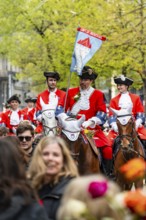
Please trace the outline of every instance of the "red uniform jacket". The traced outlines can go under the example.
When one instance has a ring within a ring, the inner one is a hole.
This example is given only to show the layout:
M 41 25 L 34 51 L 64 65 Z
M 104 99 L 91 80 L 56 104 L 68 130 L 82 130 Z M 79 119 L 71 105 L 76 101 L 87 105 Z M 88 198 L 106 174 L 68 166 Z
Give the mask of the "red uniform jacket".
M 80 118 L 83 113 L 86 117 L 86 120 L 90 119 L 92 117 L 96 116 L 100 118 L 100 119 L 103 123 L 105 122 L 106 112 L 106 107 L 104 94 L 100 91 L 95 89 L 91 95 L 90 94 L 89 100 L 90 106 L 88 110 L 79 110 L 77 118 Z M 79 95 L 80 91 L 78 86 L 77 88 L 75 88 L 69 89 L 67 98 L 66 111 L 71 111 L 73 107 L 76 102 L 75 97 L 77 95 Z
M 144 110 L 144 108 L 139 96 L 135 94 L 129 93 L 129 95 L 132 101 L 133 105 L 133 107 L 132 112 L 135 118 L 138 119 L 136 118 L 141 118 L 143 123 L 145 119 Z M 118 103 L 119 105 L 119 100 L 121 96 L 121 94 L 118 94 L 117 96 L 111 99 L 110 103 L 110 107 L 111 107 L 117 110 L 120 110 L 119 106 Z M 110 124 L 115 121 L 116 121 L 116 118 L 111 117 L 113 116 L 113 114 L 110 110 L 109 115 L 109 122 Z
M 10 110 L 6 111 L 8 112 L 3 113 L 2 121 L 2 125 L 3 123 L 9 130 L 11 135 L 12 133 L 13 135 L 13 128 L 17 129 L 16 128 L 18 127 L 19 123 L 16 125 L 11 125 L 10 122 L 10 117 L 12 113 L 12 111 Z M 23 111 L 21 110 L 19 110 L 18 113 L 20 121 L 19 122 L 22 120 L 27 120 L 27 115 L 24 115 Z
M 37 101 L 36 104 L 36 112 L 39 113 L 37 112 L 42 110 L 42 107 L 40 103 L 40 97 L 41 97 L 45 104 L 49 104 L 49 90 L 46 90 L 44 91 L 38 95 Z M 56 94 L 58 97 L 58 106 L 64 107 L 65 97 L 66 93 L 63 91 L 58 89 L 56 90 Z

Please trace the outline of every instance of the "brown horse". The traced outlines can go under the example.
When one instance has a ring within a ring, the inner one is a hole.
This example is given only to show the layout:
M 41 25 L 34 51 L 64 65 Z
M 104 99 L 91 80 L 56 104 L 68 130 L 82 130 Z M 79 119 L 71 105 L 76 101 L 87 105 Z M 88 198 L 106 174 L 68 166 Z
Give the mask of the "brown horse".
M 79 120 L 65 117 L 63 121 L 62 119 L 62 128 L 60 136 L 66 141 L 71 152 L 71 154 L 77 164 L 80 175 L 84 175 L 88 174 L 99 173 L 100 171 L 100 167 L 99 156 L 98 151 L 96 147 L 91 139 L 85 136 L 85 135 L 81 130 L 81 125 L 84 119 L 85 118 L 80 118 Z
M 132 183 L 125 179 L 121 173 L 120 174 L 119 168 L 127 162 L 128 160 L 139 157 L 144 159 L 144 150 L 143 146 L 138 137 L 135 128 L 135 123 L 131 113 L 131 110 L 126 109 L 116 110 L 112 109 L 112 110 L 117 116 L 117 123 L 119 134 L 117 138 L 118 142 L 118 146 L 116 146 L 116 154 L 114 160 L 114 172 L 116 177 L 116 181 L 120 186 L 123 190 L 128 190 L 132 188 L 133 183 Z M 143 180 L 139 180 L 134 182 L 136 188 L 138 187 L 142 187 L 143 185 Z
M 90 141 L 87 137 L 80 133 L 78 139 L 74 141 L 69 140 L 66 135 L 65 135 L 62 131 L 61 136 L 66 142 L 71 152 L 71 154 L 77 164 L 80 175 L 85 175 L 89 174 L 98 173 L 100 172 L 100 165 L 98 153 L 97 149 L 91 139 Z

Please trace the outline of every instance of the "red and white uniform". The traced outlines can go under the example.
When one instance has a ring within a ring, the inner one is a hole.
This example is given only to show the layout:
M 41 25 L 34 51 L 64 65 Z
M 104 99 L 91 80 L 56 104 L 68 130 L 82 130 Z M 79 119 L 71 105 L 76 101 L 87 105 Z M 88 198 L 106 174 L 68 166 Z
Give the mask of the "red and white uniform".
M 66 94 L 64 91 L 57 89 L 53 92 L 49 92 L 49 90 L 46 90 L 39 94 L 37 99 L 36 106 L 36 114 L 38 114 L 38 112 L 42 110 L 42 107 L 40 99 L 41 97 L 43 101 L 45 104 L 50 104 L 51 109 L 53 107 L 55 110 L 58 106 L 63 107 L 64 107 L 65 98 L 65 94 Z
M 124 94 L 119 94 L 115 97 L 111 99 L 109 107 L 113 108 L 117 110 L 119 110 L 123 107 L 131 107 L 132 109 L 132 113 L 136 120 L 140 118 L 143 124 L 145 122 L 145 118 L 144 107 L 141 101 L 139 96 L 128 92 Z M 146 130 L 143 126 L 138 128 L 138 132 L 141 138 L 141 139 L 146 138 Z M 109 113 L 109 122 L 110 126 L 113 122 L 116 122 L 116 115 L 115 117 L 111 111 Z M 110 131 L 108 137 L 112 140 L 117 136 L 116 132 L 112 131 Z
M 36 124 L 36 108 L 32 108 L 28 113 L 28 120 L 31 121 L 32 124 Z
M 25 115 L 24 115 L 23 111 L 18 109 L 19 110 L 13 111 L 14 110 L 9 110 L 4 113 L 3 114 L 2 121 L 2 125 L 6 126 L 9 130 L 9 134 L 12 135 L 14 135 L 16 131 L 16 129 L 18 126 L 20 122 L 20 121 L 25 120 L 27 120 L 27 116 Z
M 24 115 L 27 115 L 27 120 L 28 120 L 33 124 L 35 124 L 36 120 L 36 109 L 34 107 L 30 108 L 26 107 L 27 108 L 22 109 L 22 113 L 23 111 Z
M 93 118 L 91 117 L 95 117 L 99 119 L 101 123 L 99 124 L 104 124 L 106 119 L 106 107 L 104 94 L 102 92 L 91 87 L 87 90 L 80 90 L 80 87 L 75 87 L 77 88 L 73 88 L 69 89 L 67 98 L 66 111 L 69 115 L 74 115 L 78 118 L 85 114 L 86 120 Z M 106 159 L 111 159 L 112 157 L 112 149 L 108 147 L 109 145 L 109 141 L 102 131 L 99 125 L 98 124 L 94 130 L 96 130 L 94 137 L 95 142 L 97 146 L 98 147 L 102 147 L 103 149 L 103 157 Z M 79 99 L 76 101 L 77 97 Z
M 54 92 L 50 92 L 49 90 L 46 90 L 39 94 L 37 99 L 36 106 L 36 118 L 39 118 L 42 113 L 43 107 L 43 105 L 48 105 L 47 108 L 54 109 L 55 113 L 56 116 L 64 111 L 64 106 L 66 93 L 64 91 L 57 89 L 56 88 Z M 40 129 L 39 130 L 40 132 Z

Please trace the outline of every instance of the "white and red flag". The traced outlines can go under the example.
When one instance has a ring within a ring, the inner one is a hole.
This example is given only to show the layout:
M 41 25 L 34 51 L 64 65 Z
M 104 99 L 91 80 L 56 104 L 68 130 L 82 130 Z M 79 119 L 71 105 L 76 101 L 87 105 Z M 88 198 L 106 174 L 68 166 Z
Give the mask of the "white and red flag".
M 82 70 L 86 63 L 90 60 L 97 50 L 101 47 L 102 43 L 102 41 L 106 41 L 106 37 L 96 34 L 86 29 L 80 27 L 78 28 L 77 29 L 77 34 L 74 49 L 72 57 L 72 61 L 70 71 L 73 72 L 77 72 L 79 76 L 80 75 L 82 74 Z

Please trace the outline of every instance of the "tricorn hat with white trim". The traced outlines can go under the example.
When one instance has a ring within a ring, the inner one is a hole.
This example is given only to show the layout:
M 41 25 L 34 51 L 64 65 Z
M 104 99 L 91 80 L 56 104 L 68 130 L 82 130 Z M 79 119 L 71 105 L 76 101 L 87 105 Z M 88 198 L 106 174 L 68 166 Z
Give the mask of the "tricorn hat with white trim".
M 123 75 L 122 75 L 118 77 L 116 77 L 114 78 L 114 82 L 117 84 L 123 84 L 129 86 L 133 84 L 133 80 Z

